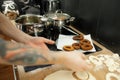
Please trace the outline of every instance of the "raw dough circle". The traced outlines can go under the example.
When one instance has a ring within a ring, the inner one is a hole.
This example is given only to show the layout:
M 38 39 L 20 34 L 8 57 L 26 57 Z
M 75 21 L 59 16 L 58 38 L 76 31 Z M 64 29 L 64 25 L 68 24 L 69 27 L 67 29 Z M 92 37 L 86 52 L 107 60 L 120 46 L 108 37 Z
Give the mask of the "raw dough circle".
M 91 73 L 87 72 L 76 72 L 65 70 L 61 70 L 57 71 L 45 77 L 44 80 L 96 80 L 96 79 Z M 79 78 L 81 79 L 77 79 L 73 76 L 73 72 L 78 78 Z
M 89 56 L 89 60 L 94 64 L 96 65 L 100 65 L 103 64 L 101 60 L 95 56 Z
M 75 79 L 78 80 L 88 80 L 89 79 L 89 75 L 88 72 L 73 72 L 72 74 Z
M 120 80 L 120 79 L 119 75 L 118 75 L 114 73 L 107 73 L 106 76 L 106 80 L 111 80 L 111 77 L 113 77 L 117 80 Z

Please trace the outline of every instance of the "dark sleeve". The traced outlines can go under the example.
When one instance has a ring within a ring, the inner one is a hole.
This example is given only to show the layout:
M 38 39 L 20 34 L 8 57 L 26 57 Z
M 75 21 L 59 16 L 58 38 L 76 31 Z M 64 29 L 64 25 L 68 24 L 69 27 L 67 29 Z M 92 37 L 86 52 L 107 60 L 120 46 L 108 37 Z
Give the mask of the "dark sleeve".
M 6 52 L 6 50 L 5 41 L 2 39 L 0 39 L 0 56 L 4 57 Z
M 3 4 L 3 0 L 0 0 L 0 10 L 2 13 L 2 6 L 1 5 Z
M 21 2 L 19 1 L 21 0 L 15 0 L 13 1 L 17 4 L 20 15 L 24 14 L 26 13 L 22 11 L 22 8 L 25 7 L 25 4 Z

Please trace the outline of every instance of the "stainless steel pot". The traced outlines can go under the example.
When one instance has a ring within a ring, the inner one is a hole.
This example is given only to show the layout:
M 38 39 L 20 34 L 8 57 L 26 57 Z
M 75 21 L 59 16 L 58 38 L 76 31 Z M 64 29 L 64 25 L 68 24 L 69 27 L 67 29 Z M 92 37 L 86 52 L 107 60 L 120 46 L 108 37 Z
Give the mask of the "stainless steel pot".
M 26 15 L 22 15 L 16 19 L 17 24 L 18 23 L 21 23 L 23 25 L 31 25 L 38 24 L 42 23 L 41 18 L 43 16 L 31 14 L 24 14 Z
M 16 22 L 19 24 L 18 27 L 19 29 L 26 33 L 30 35 L 37 36 L 41 34 L 44 30 L 44 25 L 41 19 L 43 17 L 39 15 L 29 14 L 25 14 L 27 15 L 21 15 L 21 16 L 17 18 Z
M 32 25 L 18 25 L 17 28 L 26 33 L 33 36 L 37 36 L 42 34 L 44 30 L 44 25 L 42 24 L 36 24 Z
M 44 13 L 52 13 L 50 12 L 54 13 L 56 10 L 60 9 L 60 0 L 43 0 L 43 7 Z
M 59 26 L 63 26 L 72 21 L 74 21 L 75 17 L 71 17 L 71 16 L 67 14 L 62 12 L 63 11 L 56 11 L 56 13 L 52 13 L 46 14 L 44 15 L 46 19 L 46 22 L 49 18 L 50 19 L 54 20 L 54 23 Z

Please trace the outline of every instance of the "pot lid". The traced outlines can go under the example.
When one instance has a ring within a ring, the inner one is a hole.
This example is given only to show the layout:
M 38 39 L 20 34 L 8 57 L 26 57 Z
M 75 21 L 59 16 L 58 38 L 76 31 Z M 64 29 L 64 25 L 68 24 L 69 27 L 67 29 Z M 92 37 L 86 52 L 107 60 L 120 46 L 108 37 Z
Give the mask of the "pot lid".
M 71 16 L 65 13 L 56 13 L 57 17 L 56 19 L 63 20 L 69 19 L 70 17 Z
M 45 17 L 51 18 L 55 20 L 65 20 L 70 18 L 70 15 L 69 15 L 65 13 L 50 13 L 45 15 L 47 16 Z

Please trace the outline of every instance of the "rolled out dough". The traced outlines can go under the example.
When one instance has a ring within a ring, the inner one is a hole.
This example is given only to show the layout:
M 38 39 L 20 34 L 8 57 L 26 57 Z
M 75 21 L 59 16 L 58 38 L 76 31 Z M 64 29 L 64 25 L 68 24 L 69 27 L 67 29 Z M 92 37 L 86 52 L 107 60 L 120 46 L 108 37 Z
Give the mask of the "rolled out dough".
M 72 74 L 74 72 L 72 71 L 64 70 L 61 70 L 57 71 L 47 76 L 46 76 L 44 80 L 76 80 L 76 78 L 74 78 Z M 88 71 L 89 77 L 90 78 L 86 80 L 96 80 L 94 76 L 90 73 Z M 79 77 L 81 76 L 80 74 Z M 78 74 L 77 73 L 77 75 L 78 75 Z M 82 75 L 83 77 L 83 74 Z M 85 75 L 86 75 L 86 74 L 85 73 Z

